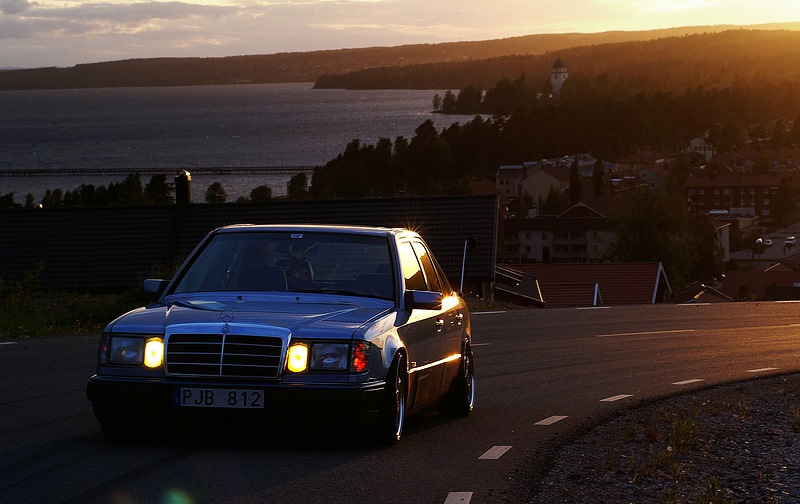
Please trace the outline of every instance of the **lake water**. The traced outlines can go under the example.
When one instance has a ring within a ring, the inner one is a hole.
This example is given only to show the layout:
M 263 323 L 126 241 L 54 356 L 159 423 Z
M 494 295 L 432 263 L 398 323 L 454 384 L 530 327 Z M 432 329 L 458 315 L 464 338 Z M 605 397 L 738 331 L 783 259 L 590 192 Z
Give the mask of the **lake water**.
M 315 90 L 310 83 L 287 84 L 24 91 L 0 91 L 0 172 L 18 169 L 80 169 L 82 174 L 73 176 L 0 176 L 0 194 L 14 192 L 16 201 L 22 204 L 27 193 L 33 193 L 38 202 L 48 188 L 74 189 L 81 184 L 106 185 L 125 177 L 92 173 L 103 168 L 130 170 L 149 168 L 162 169 L 170 181 L 178 170 L 202 167 L 276 167 L 321 165 L 340 154 L 351 140 L 357 138 L 367 144 L 374 144 L 380 138 L 412 137 L 417 126 L 431 118 L 439 130 L 457 121 L 467 122 L 472 116 L 444 116 L 431 113 L 433 97 L 437 90 L 377 90 L 373 91 Z M 202 175 L 192 174 L 192 193 L 194 202 L 201 202 L 207 185 L 221 181 L 231 202 L 259 185 L 270 185 L 274 196 L 284 195 L 290 175 Z M 149 180 L 149 175 L 142 175 L 143 184 Z

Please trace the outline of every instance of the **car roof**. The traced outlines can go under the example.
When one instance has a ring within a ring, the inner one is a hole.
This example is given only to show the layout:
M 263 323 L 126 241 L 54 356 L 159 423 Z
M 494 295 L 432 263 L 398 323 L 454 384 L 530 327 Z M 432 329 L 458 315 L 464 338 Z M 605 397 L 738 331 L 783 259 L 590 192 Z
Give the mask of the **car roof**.
M 238 224 L 221 227 L 215 230 L 214 233 L 258 232 L 309 232 L 330 233 L 353 234 L 377 236 L 392 236 L 398 238 L 405 235 L 412 236 L 419 236 L 416 232 L 402 228 L 375 227 L 363 226 L 340 225 L 304 224 L 273 224 L 267 225 L 245 224 Z

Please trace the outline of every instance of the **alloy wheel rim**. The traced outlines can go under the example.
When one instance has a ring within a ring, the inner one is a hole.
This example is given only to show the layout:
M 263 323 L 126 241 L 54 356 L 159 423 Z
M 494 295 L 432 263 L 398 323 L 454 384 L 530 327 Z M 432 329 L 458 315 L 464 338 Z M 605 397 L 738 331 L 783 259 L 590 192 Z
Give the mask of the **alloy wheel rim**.
M 396 422 L 395 437 L 399 440 L 401 436 L 403 428 L 405 415 L 405 404 L 403 390 L 403 382 L 399 370 L 396 379 L 396 389 L 395 393 L 396 407 Z

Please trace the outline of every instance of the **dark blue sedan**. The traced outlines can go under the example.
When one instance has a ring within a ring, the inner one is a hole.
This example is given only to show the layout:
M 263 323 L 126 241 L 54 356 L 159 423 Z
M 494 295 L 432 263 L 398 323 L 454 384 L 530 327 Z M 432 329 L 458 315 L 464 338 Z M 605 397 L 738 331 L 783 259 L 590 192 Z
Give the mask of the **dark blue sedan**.
M 145 290 L 155 294 L 157 302 L 122 315 L 107 326 L 101 336 L 96 374 L 90 378 L 86 391 L 106 438 L 133 441 L 145 431 L 173 428 L 184 420 L 207 419 L 304 422 L 329 426 L 334 419 L 346 426 L 365 426 L 378 442 L 391 444 L 400 439 L 407 414 L 435 408 L 456 415 L 467 415 L 474 408 L 475 386 L 471 328 L 467 306 L 451 286 L 423 239 L 416 232 L 400 229 L 310 225 L 239 225 L 220 228 L 206 235 L 171 280 L 145 280 Z

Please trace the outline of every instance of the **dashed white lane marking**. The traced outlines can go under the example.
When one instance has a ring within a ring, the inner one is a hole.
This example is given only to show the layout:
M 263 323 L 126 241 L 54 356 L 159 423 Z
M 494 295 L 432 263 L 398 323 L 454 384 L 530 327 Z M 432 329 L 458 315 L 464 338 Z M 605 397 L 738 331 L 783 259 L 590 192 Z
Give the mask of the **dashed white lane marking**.
M 567 418 L 569 417 L 567 416 L 552 416 L 545 419 L 535 423 L 534 425 L 544 426 L 548 426 L 558 422 Z
M 625 336 L 632 336 L 645 335 L 681 333 L 695 332 L 698 330 L 692 329 L 688 329 L 684 330 L 671 330 L 655 331 L 641 332 L 619 333 L 614 333 L 597 335 L 598 338 L 612 337 Z
M 685 380 L 672 383 L 672 385 L 678 385 L 678 386 L 682 385 L 686 385 L 705 381 L 704 379 L 687 379 L 689 380 Z
M 0 342 L 0 346 L 5 345 L 14 345 L 18 343 L 16 342 Z
M 605 398 L 600 400 L 600 402 L 613 402 L 632 397 L 632 395 L 630 394 L 619 394 L 621 395 L 616 395 L 611 397 Z
M 473 494 L 472 492 L 450 492 L 443 504 L 452 504 L 469 503 Z
M 591 306 L 589 307 L 579 307 L 575 309 L 580 310 L 593 310 L 606 309 L 610 309 L 610 307 L 608 306 Z
M 779 368 L 772 367 L 768 367 L 766 368 L 754 369 L 745 371 L 748 373 L 757 373 L 776 370 Z
M 491 346 L 491 343 L 475 343 L 471 344 L 472 347 L 489 346 Z
M 496 314 L 501 314 L 506 313 L 505 309 L 500 311 L 486 311 L 472 312 L 471 315 L 477 315 Z
M 494 446 L 479 457 L 479 460 L 496 460 L 503 456 L 506 452 L 512 448 L 511 446 Z

